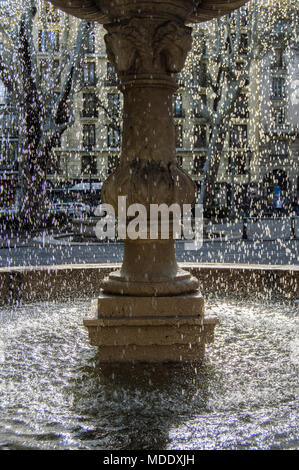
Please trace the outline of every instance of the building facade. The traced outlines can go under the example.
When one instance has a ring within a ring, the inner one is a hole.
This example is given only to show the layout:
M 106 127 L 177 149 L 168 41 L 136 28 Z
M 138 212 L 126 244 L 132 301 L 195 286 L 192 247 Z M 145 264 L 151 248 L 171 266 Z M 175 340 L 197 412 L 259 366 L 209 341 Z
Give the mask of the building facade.
M 280 189 L 280 193 L 289 204 L 298 197 L 298 159 L 299 155 L 298 118 L 299 49 L 295 42 L 286 50 L 281 49 L 278 34 L 277 43 L 270 52 L 260 59 L 252 61 L 248 70 L 248 78 L 230 116 L 229 123 L 221 137 L 222 143 L 218 150 L 221 154 L 215 194 L 215 205 L 230 207 L 232 214 L 247 210 L 252 198 L 266 214 L 271 204 L 271 196 Z M 104 40 L 105 31 L 101 25 L 95 24 L 91 30 L 80 76 L 80 83 L 73 103 L 74 123 L 63 134 L 54 151 L 57 157 L 57 165 L 48 168 L 47 177 L 50 185 L 63 187 L 86 181 L 103 182 L 118 163 L 121 146 L 122 98 L 115 72 L 107 58 Z M 175 127 L 178 164 L 200 185 L 204 165 L 207 156 L 211 129 L 199 109 L 199 100 L 207 104 L 212 100 L 211 91 L 207 84 L 207 73 L 209 65 L 209 56 L 204 50 L 199 64 L 193 63 L 177 77 L 178 89 L 173 100 L 173 111 Z M 5 88 L 0 82 L 0 168 L 2 183 L 2 194 L 7 191 L 3 182 L 10 173 L 18 174 L 18 154 L 20 147 L 18 140 L 18 116 L 13 104 L 8 102 Z M 41 76 L 47 54 L 55 52 L 58 67 L 62 58 L 61 37 L 65 15 L 51 7 L 49 3 L 41 1 L 40 8 L 46 9 L 48 20 L 47 31 L 44 31 L 37 17 L 35 36 L 37 47 L 37 57 Z M 240 63 L 246 60 L 246 36 L 248 32 L 244 21 L 241 32 L 244 38 L 243 48 L 240 54 Z M 200 40 L 202 33 L 199 27 L 194 29 L 195 41 Z
M 259 186 L 259 192 L 265 201 L 271 202 L 271 195 L 281 196 L 285 205 L 291 208 L 298 196 L 299 186 L 299 43 L 293 42 L 289 48 L 282 48 L 278 39 L 271 53 L 267 54 L 260 62 L 257 72 L 257 89 L 258 97 L 257 104 L 261 116 L 258 148 L 259 159 L 256 166 L 255 180 Z

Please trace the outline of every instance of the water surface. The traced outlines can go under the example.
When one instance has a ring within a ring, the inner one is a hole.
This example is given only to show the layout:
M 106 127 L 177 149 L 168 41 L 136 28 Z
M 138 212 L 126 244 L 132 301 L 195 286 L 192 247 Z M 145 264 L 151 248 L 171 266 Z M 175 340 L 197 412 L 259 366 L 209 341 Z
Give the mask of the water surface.
M 40 303 L 0 309 L 0 449 L 148 449 L 299 449 L 298 404 L 298 374 L 299 354 L 298 313 L 293 306 L 273 304 L 267 305 L 209 300 L 207 310 L 218 315 L 221 323 L 217 326 L 214 344 L 208 346 L 204 362 L 200 367 L 167 365 L 153 366 L 146 365 L 105 367 L 100 365 L 97 348 L 90 346 L 82 320 L 88 311 L 90 302 L 80 301 L 69 303 Z

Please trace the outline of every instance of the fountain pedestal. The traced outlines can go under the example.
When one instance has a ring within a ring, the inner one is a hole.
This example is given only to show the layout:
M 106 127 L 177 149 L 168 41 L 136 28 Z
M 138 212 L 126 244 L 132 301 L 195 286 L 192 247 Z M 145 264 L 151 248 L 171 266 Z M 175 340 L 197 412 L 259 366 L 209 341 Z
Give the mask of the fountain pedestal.
M 123 142 L 120 165 L 104 184 L 102 191 L 103 201 L 112 205 L 117 215 L 119 197 L 125 197 L 128 206 L 141 203 L 149 216 L 152 204 L 170 206 L 175 203 L 181 208 L 186 204 L 194 205 L 196 189 L 193 181 L 176 164 L 175 132 L 172 114 L 172 97 L 177 88 L 175 76 L 182 68 L 187 54 L 191 47 L 191 29 L 178 19 L 167 18 L 159 12 L 140 18 L 134 18 L 119 24 L 106 25 L 107 33 L 105 40 L 109 59 L 118 73 L 124 98 Z M 198 281 L 187 272 L 179 268 L 175 256 L 175 243 L 171 231 L 168 239 L 162 239 L 160 231 L 156 240 L 150 237 L 150 223 L 148 219 L 146 239 L 125 239 L 124 260 L 121 270 L 110 274 L 102 283 L 102 294 L 94 303 L 95 319 L 83 321 L 89 332 L 91 343 L 99 347 L 101 361 L 143 361 L 150 362 L 173 361 L 200 361 L 203 356 L 206 342 L 212 340 L 216 318 L 205 318 L 203 298 L 198 290 Z M 131 223 L 128 217 L 127 226 Z
M 200 361 L 203 357 L 206 343 L 212 342 L 215 324 L 217 320 L 215 317 L 204 318 L 204 301 L 201 295 L 197 293 L 175 297 L 140 297 L 126 296 L 118 297 L 103 294 L 93 302 L 92 309 L 95 319 L 85 319 L 84 324 L 88 327 L 91 345 L 99 346 L 101 361 L 106 362 L 121 362 L 134 361 L 157 362 L 167 362 L 171 361 L 180 362 Z
M 176 164 L 175 131 L 172 113 L 172 97 L 177 88 L 175 77 L 182 69 L 188 52 L 192 46 L 191 28 L 184 24 L 188 21 L 201 21 L 227 12 L 245 3 L 244 1 L 232 1 L 154 0 L 70 0 L 51 0 L 55 5 L 76 16 L 101 22 L 107 30 L 105 41 L 109 60 L 114 66 L 121 83 L 120 88 L 124 95 L 123 130 L 122 152 L 119 166 L 103 185 L 102 193 L 103 201 L 113 206 L 116 216 L 118 209 L 118 197 L 125 197 L 127 205 L 141 204 L 149 214 L 153 204 L 169 206 L 175 204 L 182 209 L 184 204 L 195 204 L 195 185 L 189 176 Z M 83 320 L 89 331 L 91 343 L 99 347 L 102 362 L 129 361 L 201 361 L 206 343 L 212 340 L 217 319 L 204 317 L 204 300 L 198 289 L 198 280 L 179 268 L 176 261 L 174 239 L 170 231 L 169 239 L 163 239 L 160 232 L 156 239 L 151 235 L 146 239 L 125 239 L 124 260 L 121 270 L 110 274 L 102 283 L 101 295 L 93 304 L 94 318 Z M 133 214 L 127 214 L 127 228 L 132 221 Z M 148 220 L 146 233 L 150 234 L 150 225 Z

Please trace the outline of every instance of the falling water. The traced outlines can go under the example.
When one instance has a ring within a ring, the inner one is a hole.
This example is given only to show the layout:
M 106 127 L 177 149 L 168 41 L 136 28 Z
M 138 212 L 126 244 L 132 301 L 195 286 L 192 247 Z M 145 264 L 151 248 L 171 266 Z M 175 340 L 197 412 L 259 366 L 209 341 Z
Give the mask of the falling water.
M 82 319 L 89 308 L 89 302 L 77 301 L 71 304 L 63 303 L 41 303 L 12 308 L 7 307 L 0 309 L 0 358 L 1 362 L 0 431 L 0 449 L 223 449 L 298 449 L 299 435 L 297 409 L 298 370 L 299 356 L 297 309 L 293 305 L 222 302 L 209 302 L 206 310 L 219 316 L 220 324 L 216 330 L 215 344 L 209 345 L 203 365 L 128 365 L 102 366 L 97 348 L 90 347 Z

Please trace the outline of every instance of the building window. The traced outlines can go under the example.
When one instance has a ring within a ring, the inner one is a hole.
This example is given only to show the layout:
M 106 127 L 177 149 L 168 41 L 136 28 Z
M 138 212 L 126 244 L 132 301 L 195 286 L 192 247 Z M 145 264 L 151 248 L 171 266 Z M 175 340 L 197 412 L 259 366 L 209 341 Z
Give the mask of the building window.
M 237 155 L 236 156 L 235 164 L 236 174 L 239 175 L 243 175 L 247 173 L 247 155 L 245 154 L 239 154 Z
M 41 60 L 39 69 L 40 71 L 40 75 L 41 81 L 44 81 L 50 78 L 51 78 L 52 81 L 56 77 L 55 85 L 55 86 L 59 85 L 61 77 L 60 78 L 60 73 L 56 76 L 56 75 L 59 69 L 60 64 L 59 60 L 54 60 L 53 62 L 49 62 L 45 60 Z
M 83 108 L 82 117 L 96 117 L 98 116 L 97 107 L 97 98 L 95 93 L 84 93 L 83 96 Z
M 178 72 L 180 73 L 177 73 L 176 77 L 176 81 L 177 83 L 180 87 L 184 87 L 185 85 L 185 78 L 183 74 L 183 72 Z
M 108 105 L 108 109 L 110 117 L 117 118 L 119 117 L 120 102 L 120 98 L 119 93 L 109 93 L 107 96 Z
M 207 146 L 207 130 L 206 125 L 196 125 L 194 128 L 194 148 L 202 148 L 202 147 L 206 148 Z
M 84 175 L 97 175 L 97 159 L 95 155 L 83 155 L 81 159 L 81 173 Z
M 84 64 L 83 69 L 83 79 L 84 85 L 95 85 L 96 80 L 95 73 L 95 62 L 88 62 Z
M 39 32 L 39 52 L 46 52 L 47 50 L 47 33 L 45 31 L 41 30 Z
M 234 117 L 237 118 L 242 119 L 246 119 L 249 117 L 248 98 L 248 97 L 243 95 L 242 97 L 241 95 L 235 104 L 234 109 Z
M 230 147 L 235 147 L 242 148 L 247 146 L 247 125 L 236 125 L 235 127 L 234 125 L 230 133 Z
M 47 18 L 47 21 L 50 23 L 58 23 L 59 21 L 59 10 L 55 9 L 49 2 L 46 2 L 45 6 L 45 10 Z
M 113 66 L 110 62 L 107 62 L 107 80 L 106 84 L 109 86 L 113 86 L 117 85 L 117 77 L 116 72 Z
M 115 170 L 119 163 L 119 157 L 116 155 L 108 155 L 108 159 L 107 172 L 109 174 L 113 172 Z
M 1 107 L 5 105 L 7 102 L 7 90 L 3 83 L 2 83 L 0 79 L 0 105 Z
M 246 26 L 247 24 L 247 10 L 246 6 L 244 6 L 240 8 L 241 24 L 241 26 Z
M 116 148 L 120 146 L 120 128 L 112 125 L 108 125 L 107 128 L 107 143 L 109 148 Z
M 281 48 L 277 48 L 274 50 L 273 59 L 273 67 L 275 67 L 282 68 L 284 64 L 283 57 L 283 49 Z
M 248 51 L 248 37 L 247 33 L 242 33 L 240 36 L 240 54 L 242 55 L 246 55 Z
M 175 125 L 175 138 L 176 148 L 182 148 L 183 144 L 183 128 L 181 124 L 177 124 L 179 125 Z
M 47 163 L 47 175 L 56 175 L 61 174 L 61 165 L 60 156 L 55 156 L 55 161 Z
M 272 81 L 272 89 L 274 98 L 282 98 L 284 97 L 285 87 L 285 79 L 280 77 L 278 78 L 274 77 Z
M 59 50 L 59 32 L 57 31 L 48 31 L 40 30 L 39 33 L 39 52 L 46 52 L 51 51 L 58 52 Z
M 204 165 L 206 157 L 204 156 L 202 156 L 196 155 L 193 161 L 192 174 L 194 175 L 198 175 L 202 172 Z
M 14 170 L 18 170 L 18 151 L 19 145 L 17 140 L 10 140 L 7 136 L 3 137 L 3 135 L 0 139 L 0 165 L 1 169 Z
M 207 103 L 207 98 L 206 94 L 200 94 L 198 99 L 194 99 L 193 102 L 193 110 L 194 116 L 198 118 L 201 117 L 202 117 L 200 111 L 201 104 L 202 102 L 205 106 Z
M 49 34 L 49 39 L 51 50 L 58 52 L 59 50 L 59 32 L 55 31 L 50 31 Z
M 287 158 L 288 154 L 288 146 L 286 142 L 277 141 L 277 142 L 271 144 L 270 147 L 270 156 L 276 159 L 280 159 L 282 160 Z
M 207 63 L 203 61 L 201 61 L 198 65 L 193 67 L 192 72 L 192 86 L 195 87 L 206 87 L 207 85 Z
M 182 99 L 182 95 L 180 94 L 175 94 L 173 98 L 173 112 L 175 117 L 183 117 L 183 112 Z
M 45 81 L 47 76 L 48 71 L 48 67 L 45 61 L 41 61 L 40 64 L 40 75 L 41 81 Z
M 273 120 L 274 124 L 276 127 L 280 127 L 284 125 L 285 123 L 285 108 L 278 108 L 273 110 Z
M 87 148 L 94 147 L 96 144 L 96 136 L 95 125 L 93 124 L 85 124 L 87 125 L 83 125 L 83 147 Z
M 247 154 L 241 153 L 240 154 L 230 155 L 228 159 L 228 164 L 229 172 L 238 175 L 243 175 L 247 173 Z
M 91 53 L 91 54 L 95 52 L 95 36 L 94 29 L 90 29 L 88 36 L 87 51 L 87 53 Z M 90 26 L 90 23 L 89 24 Z

